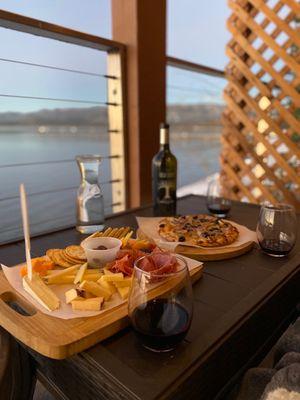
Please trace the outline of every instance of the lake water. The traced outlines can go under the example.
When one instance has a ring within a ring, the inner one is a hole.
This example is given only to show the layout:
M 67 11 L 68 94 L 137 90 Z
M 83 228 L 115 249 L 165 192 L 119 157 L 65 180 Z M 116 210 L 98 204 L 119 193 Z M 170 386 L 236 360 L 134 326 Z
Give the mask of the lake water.
M 24 181 L 29 198 L 31 234 L 35 234 L 74 225 L 75 221 L 75 207 L 76 189 L 80 181 L 79 173 L 74 157 L 79 154 L 99 154 L 103 156 L 109 155 L 109 138 L 104 134 L 98 135 L 92 130 L 87 129 L 83 131 L 72 134 L 65 132 L 63 128 L 56 128 L 60 131 L 53 134 L 39 134 L 35 127 L 7 129 L 1 128 L 0 133 L 0 242 L 10 241 L 22 236 L 20 212 L 18 192 L 20 183 Z M 171 147 L 178 160 L 178 186 L 180 187 L 198 180 L 218 171 L 219 163 L 220 139 L 219 141 L 220 127 L 202 127 L 198 133 L 192 136 L 187 134 L 171 134 Z M 107 213 L 111 213 L 111 187 L 107 184 L 102 184 Z M 102 164 L 100 182 L 110 181 L 110 169 L 109 160 L 105 159 Z M 33 165 L 23 165 L 31 162 Z

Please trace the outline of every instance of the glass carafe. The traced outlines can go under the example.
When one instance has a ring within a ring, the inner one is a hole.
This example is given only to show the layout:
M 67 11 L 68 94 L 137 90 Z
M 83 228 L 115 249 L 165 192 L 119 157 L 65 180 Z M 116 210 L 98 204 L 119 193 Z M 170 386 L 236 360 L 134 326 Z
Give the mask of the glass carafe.
M 104 205 L 103 194 L 99 184 L 99 169 L 101 161 L 101 157 L 98 155 L 78 155 L 76 159 L 81 175 L 81 183 L 77 192 L 77 220 L 76 229 L 80 232 L 86 234 L 92 233 L 99 230 L 102 230 L 104 226 Z

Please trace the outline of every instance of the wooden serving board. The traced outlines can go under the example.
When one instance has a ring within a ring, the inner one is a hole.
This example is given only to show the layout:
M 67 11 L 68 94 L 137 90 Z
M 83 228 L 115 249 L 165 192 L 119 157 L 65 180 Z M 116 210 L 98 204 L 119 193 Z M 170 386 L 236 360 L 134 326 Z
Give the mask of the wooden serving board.
M 121 304 L 97 316 L 66 320 L 53 317 L 44 314 L 38 310 L 22 296 L 11 287 L 2 270 L 0 273 L 0 325 L 17 339 L 32 349 L 45 356 L 55 359 L 63 359 L 82 351 L 111 336 L 126 327 L 129 323 L 127 311 L 127 302 Z M 191 274 L 192 284 L 202 277 L 203 265 L 192 270 Z M 158 297 L 169 289 L 163 284 L 155 289 L 153 294 Z M 27 316 L 23 315 L 10 306 L 13 303 L 30 315 Z
M 184 256 L 195 259 L 199 261 L 204 261 L 223 260 L 236 257 L 246 253 L 251 250 L 254 244 L 252 240 L 239 246 L 223 248 L 198 248 L 180 245 L 176 247 L 175 252 Z

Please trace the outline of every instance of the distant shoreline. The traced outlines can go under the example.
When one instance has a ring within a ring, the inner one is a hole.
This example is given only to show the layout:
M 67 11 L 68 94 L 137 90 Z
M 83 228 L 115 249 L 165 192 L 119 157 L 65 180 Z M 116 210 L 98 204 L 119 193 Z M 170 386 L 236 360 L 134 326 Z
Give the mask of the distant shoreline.
M 107 141 L 109 140 L 109 135 L 107 127 L 101 126 L 81 126 L 59 125 L 46 126 L 42 125 L 24 125 L 26 126 L 18 125 L 0 125 L 0 134 L 20 134 L 36 134 L 40 137 L 50 138 L 50 137 L 73 138 L 75 139 L 79 137 L 82 139 L 82 134 L 87 140 L 97 138 Z M 222 129 L 222 126 L 214 124 L 213 125 L 207 124 L 195 125 L 197 124 L 188 125 L 190 124 L 173 124 L 171 127 L 171 138 L 174 140 L 193 140 L 201 137 L 201 139 L 214 141 L 219 140 Z

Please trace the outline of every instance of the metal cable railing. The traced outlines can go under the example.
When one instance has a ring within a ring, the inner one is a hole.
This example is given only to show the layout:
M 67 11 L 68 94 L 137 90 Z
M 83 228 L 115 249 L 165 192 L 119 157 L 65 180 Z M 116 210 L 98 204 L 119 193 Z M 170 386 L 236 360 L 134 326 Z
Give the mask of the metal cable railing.
M 74 162 L 77 160 L 73 159 L 67 159 L 63 160 L 52 160 L 44 161 L 30 162 L 24 163 L 6 164 L 0 165 L 0 169 L 5 168 L 19 167 L 30 166 L 40 165 L 51 164 L 66 163 L 70 162 Z M 119 155 L 108 155 L 110 156 L 106 156 L 100 157 L 104 160 L 116 159 L 122 157 Z
M 56 189 L 41 191 L 40 192 L 28 193 L 27 196 L 30 197 L 41 195 L 56 193 L 67 191 L 74 190 L 78 189 L 78 185 L 76 186 L 74 186 Z M 118 183 L 122 181 L 119 179 L 112 179 L 114 180 L 102 181 L 104 182 L 99 182 L 100 185 L 104 185 Z M 0 197 L 0 202 L 3 201 L 5 201 L 19 199 L 20 196 L 18 195 L 14 196 L 12 196 L 1 198 Z
M 23 65 L 37 67 L 49 69 L 61 71 L 75 73 L 89 76 L 102 77 L 106 79 L 118 79 L 118 77 L 105 74 L 101 74 L 92 72 L 66 68 L 55 66 L 43 64 L 34 63 L 25 61 L 10 59 L 4 58 L 0 58 L 0 61 L 18 64 L 22 64 Z
M 62 224 L 62 225 L 57 224 L 55 230 L 52 229 L 48 230 L 40 231 L 37 233 L 33 233 L 32 232 L 31 237 L 35 237 L 36 235 L 40 235 L 54 232 L 56 230 L 61 230 L 62 228 L 66 229 L 70 228 L 74 226 L 73 222 L 69 225 Z M 35 222 L 31 222 L 30 224 L 31 228 L 35 227 L 36 226 L 40 226 L 41 224 L 45 225 L 50 222 L 59 222 L 61 221 L 61 217 L 57 217 L 49 219 L 48 219 L 41 221 Z M 17 226 L 13 227 L 9 227 L 4 229 L 3 232 L 6 233 L 16 231 L 20 234 L 19 235 L 15 237 L 14 241 L 18 240 L 23 239 L 23 235 L 18 232 L 21 232 L 21 226 Z M 122 204 L 118 202 L 114 202 L 116 203 L 112 203 L 105 207 L 105 212 L 110 212 L 113 207 L 119 206 Z M 65 219 L 74 219 L 75 215 L 75 213 L 72 213 L 68 214 L 64 214 Z M 10 240 L 8 241 L 4 241 L 0 244 L 4 244 L 10 242 Z
M 117 106 L 120 104 L 115 103 L 105 102 L 91 101 L 87 100 L 75 99 L 65 99 L 59 98 L 41 97 L 37 96 L 19 95 L 0 93 L 0 97 L 15 98 L 25 99 L 38 100 L 54 101 L 59 102 L 75 103 L 86 104 L 98 105 L 111 106 Z

